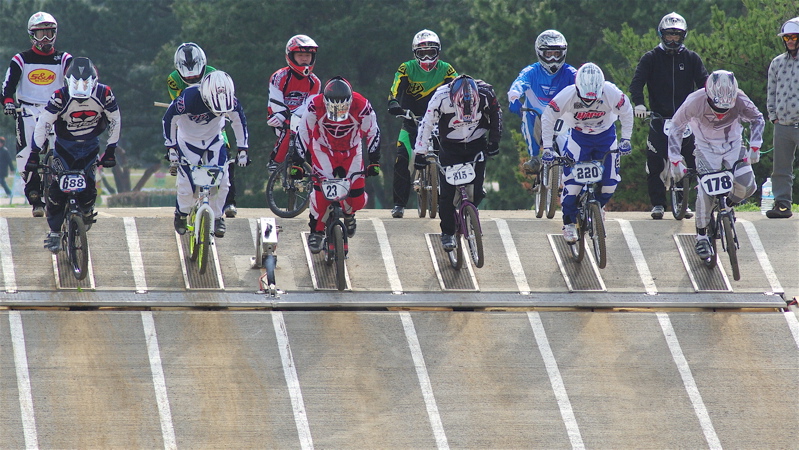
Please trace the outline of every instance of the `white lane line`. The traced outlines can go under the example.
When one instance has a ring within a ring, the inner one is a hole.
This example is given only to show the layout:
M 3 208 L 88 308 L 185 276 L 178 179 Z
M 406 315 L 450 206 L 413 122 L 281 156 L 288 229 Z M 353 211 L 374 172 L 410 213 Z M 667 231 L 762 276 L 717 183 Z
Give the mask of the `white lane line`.
M 434 435 L 438 449 L 449 449 L 448 441 L 442 424 L 424 359 L 412 319 L 409 312 L 401 310 L 400 314 L 406 337 L 414 363 L 425 403 L 429 419 Z
M 573 449 L 583 449 L 585 448 L 574 413 L 553 353 L 549 344 L 539 313 L 535 311 L 527 312 L 529 321 L 533 330 L 536 341 L 547 371 L 552 388 L 557 400 L 562 418 L 566 427 L 571 444 Z
M 520 260 L 513 238 L 506 220 L 497 218 L 494 218 L 498 228 L 502 242 L 504 246 L 508 259 L 514 277 L 520 294 L 525 295 L 531 294 L 529 284 L 524 273 L 523 266 Z
M 24 333 L 20 311 L 9 311 L 9 320 L 16 372 L 21 414 L 22 418 L 25 443 L 27 449 L 38 449 L 39 446 L 38 441 L 31 389 Z
M 619 223 L 624 236 L 631 253 L 640 277 L 648 295 L 657 295 L 657 288 L 646 261 L 634 231 L 629 221 L 622 219 L 614 219 Z
M 783 313 L 785 317 L 791 332 L 798 348 L 799 348 L 799 320 L 794 312 L 790 310 L 788 310 Z
M 13 260 L 11 250 L 11 244 L 9 234 L 8 223 L 6 218 L 0 217 L 0 270 L 2 270 L 5 288 L 5 292 L 10 293 L 16 293 L 17 290 Z
M 134 217 L 124 217 L 123 221 L 125 228 L 126 236 L 135 285 L 137 293 L 147 293 L 147 286 L 138 233 Z
M 395 294 L 402 294 L 402 287 L 401 283 L 388 239 L 387 233 L 383 223 L 379 218 L 371 218 L 374 226 L 385 267 L 386 267 L 388 278 L 392 292 Z
M 709 446 L 712 449 L 722 449 L 721 445 L 699 391 L 694 379 L 687 361 L 682 351 L 669 317 L 667 313 L 659 312 L 657 316 L 665 338 L 682 379 L 686 390 L 692 403 L 694 410 Z
M 151 311 L 142 311 L 141 315 L 154 387 L 165 449 L 177 449 L 176 441 L 172 419 L 160 354 L 159 346 L 153 316 Z
M 747 233 L 750 243 L 758 258 L 760 264 L 771 286 L 772 293 L 784 293 L 784 290 L 778 279 L 775 271 L 771 264 L 767 254 L 757 231 L 753 223 L 747 220 L 741 219 L 736 220 L 743 225 Z
M 272 311 L 272 319 L 284 373 L 292 405 L 296 425 L 300 442 L 301 448 L 305 450 L 309 450 L 314 448 L 299 381 L 290 346 L 285 322 L 281 311 Z

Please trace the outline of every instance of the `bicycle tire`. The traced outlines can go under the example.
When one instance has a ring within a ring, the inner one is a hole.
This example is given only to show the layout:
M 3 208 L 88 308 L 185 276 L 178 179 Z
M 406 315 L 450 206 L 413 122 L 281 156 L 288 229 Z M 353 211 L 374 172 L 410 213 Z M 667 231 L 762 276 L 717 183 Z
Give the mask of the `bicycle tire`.
M 669 188 L 671 200 L 673 217 L 677 220 L 682 220 L 685 216 L 687 210 L 690 188 L 690 180 L 687 176 L 682 178 L 679 182 L 675 182 L 673 177 L 669 179 Z
M 417 196 L 417 212 L 419 218 L 424 218 L 426 215 L 426 210 L 428 202 L 427 198 L 426 181 L 426 169 L 423 170 L 415 169 L 412 177 L 414 186 L 416 187 L 415 191 Z
M 67 237 L 66 241 L 68 259 L 74 275 L 77 280 L 81 280 L 85 279 L 88 273 L 88 242 L 85 225 L 80 214 L 70 214 L 67 223 Z
M 438 211 L 439 191 L 439 181 L 437 167 L 428 164 L 427 173 L 430 189 L 428 193 L 428 198 L 429 202 L 428 206 L 429 216 L 431 219 L 435 219 Z
M 197 235 L 198 231 L 194 226 L 197 212 L 196 207 L 193 207 L 191 213 L 187 217 L 187 230 L 189 237 L 189 261 L 194 262 L 198 259 L 199 249 Z
M 343 226 L 340 222 L 333 225 L 332 229 L 335 257 L 335 270 L 336 286 L 339 291 L 342 291 L 346 289 L 345 257 L 346 258 L 344 246 L 344 231 Z
M 542 218 L 546 212 L 546 194 L 548 183 L 548 172 L 545 165 L 538 173 L 536 182 L 537 184 L 537 189 L 535 192 L 535 198 L 536 218 Z
M 53 158 L 52 151 L 48 150 L 44 159 L 46 168 L 42 172 L 41 178 L 42 200 L 45 205 L 45 214 L 49 211 L 51 203 L 49 194 L 54 177 L 52 171 L 53 163 L 52 165 Z M 49 141 L 45 141 L 45 146 L 49 146 Z
M 706 266 L 710 269 L 715 268 L 717 263 L 717 241 L 720 235 L 716 232 L 717 224 L 717 213 L 715 210 L 711 212 L 711 216 L 707 232 L 711 245 L 713 255 L 709 258 L 703 260 Z
M 558 194 L 560 186 L 561 172 L 562 168 L 558 165 L 554 165 L 549 168 L 546 198 L 547 201 L 546 206 L 546 218 L 551 219 L 555 216 L 557 205 L 559 198 Z
M 277 256 L 273 254 L 264 255 L 262 265 L 266 269 L 267 281 L 270 286 L 271 286 L 276 284 L 275 277 L 275 271 L 277 260 Z
M 464 237 L 472 260 L 477 268 L 483 267 L 485 261 L 482 235 L 477 208 L 470 204 L 464 206 L 464 220 L 467 233 Z
M 455 270 L 459 270 L 462 268 L 464 259 L 462 241 L 460 232 L 456 232 L 455 236 L 456 248 L 453 250 L 447 253 L 451 265 Z
M 573 244 L 569 245 L 573 258 L 574 262 L 580 263 L 583 259 L 586 251 L 585 246 L 585 226 L 581 224 L 582 220 L 578 217 L 578 221 L 575 225 L 577 230 L 578 240 Z
M 728 254 L 733 275 L 735 281 L 740 281 L 740 270 L 737 255 L 737 245 L 735 241 L 735 235 L 731 219 L 728 215 L 723 216 L 721 221 L 724 234 L 724 239 L 725 249 Z
M 601 209 L 598 203 L 589 203 L 588 208 L 588 233 L 592 241 L 592 245 L 597 264 L 600 269 L 605 268 L 607 262 L 605 229 L 601 214 Z
M 277 216 L 283 218 L 293 218 L 305 211 L 310 203 L 310 197 L 313 190 L 311 178 L 311 168 L 309 164 L 305 163 L 302 165 L 306 175 L 302 179 L 298 180 L 293 179 L 290 175 L 291 164 L 288 157 L 270 174 L 266 188 L 266 198 L 269 209 Z
M 213 224 L 210 211 L 206 209 L 201 212 L 199 230 L 197 237 L 199 238 L 198 245 L 199 249 L 197 258 L 199 273 L 203 275 L 206 271 L 208 266 L 208 260 L 210 251 L 211 237 L 211 231 Z

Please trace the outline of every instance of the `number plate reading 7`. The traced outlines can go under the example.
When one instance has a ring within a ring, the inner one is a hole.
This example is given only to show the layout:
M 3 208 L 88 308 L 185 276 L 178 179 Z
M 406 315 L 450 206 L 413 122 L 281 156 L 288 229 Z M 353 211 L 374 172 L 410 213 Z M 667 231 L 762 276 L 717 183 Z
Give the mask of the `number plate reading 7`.
M 715 196 L 728 193 L 732 190 L 733 184 L 732 173 L 728 171 L 713 173 L 701 176 L 701 185 L 705 193 L 710 196 Z
M 326 199 L 333 201 L 338 201 L 346 197 L 350 190 L 350 179 L 328 179 L 321 182 L 322 191 Z
M 66 175 L 62 175 L 59 180 L 59 186 L 62 192 L 67 193 L 76 192 L 80 192 L 87 188 L 86 180 L 83 174 L 68 174 Z
M 591 161 L 593 162 L 579 162 L 574 165 L 572 169 L 572 175 L 575 181 L 580 184 L 586 184 L 595 183 L 601 181 L 603 173 L 603 166 L 598 162 Z
M 445 168 L 445 178 L 448 184 L 454 185 L 456 186 L 470 183 L 475 179 L 476 175 L 473 164 L 458 164 L 460 165 L 449 166 Z
M 213 165 L 209 165 L 207 166 L 193 166 L 191 175 L 195 186 L 209 186 L 213 187 L 218 186 L 221 184 L 223 172 L 222 167 Z

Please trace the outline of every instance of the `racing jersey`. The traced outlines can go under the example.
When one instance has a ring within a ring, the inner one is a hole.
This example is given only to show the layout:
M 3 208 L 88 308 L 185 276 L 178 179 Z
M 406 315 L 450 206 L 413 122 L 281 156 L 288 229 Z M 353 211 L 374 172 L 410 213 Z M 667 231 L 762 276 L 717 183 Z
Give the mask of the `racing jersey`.
M 72 58 L 69 53 L 55 51 L 47 56 L 32 49 L 14 55 L 6 72 L 2 88 L 3 103 L 13 103 L 15 92 L 17 101 L 38 105 L 43 105 L 47 103 L 54 91 L 64 86 L 64 73 Z
M 550 101 L 542 117 L 542 148 L 553 148 L 554 123 L 558 118 L 563 119 L 565 127 L 584 134 L 595 135 L 606 131 L 613 126 L 617 119 L 621 120 L 622 129 L 621 134 L 621 139 L 631 139 L 633 127 L 633 108 L 627 96 L 612 83 L 605 80 L 602 97 L 594 101 L 590 106 L 586 106 L 578 95 L 575 85 L 567 86 Z
M 174 70 L 167 78 L 167 87 L 169 95 L 171 100 L 177 98 L 184 89 L 189 86 L 180 76 L 178 71 Z M 209 73 L 216 70 L 213 66 L 206 65 L 203 77 Z
M 108 129 L 108 145 L 115 146 L 118 142 L 120 137 L 121 115 L 115 97 L 109 86 L 98 83 L 88 98 L 84 99 L 71 98 L 67 87 L 63 87 L 52 93 L 49 101 L 39 117 L 33 136 L 33 148 L 39 151 L 47 138 L 48 130 L 54 127 L 57 140 L 78 141 L 86 141 L 97 138 L 102 132 Z
M 163 118 L 163 130 L 166 147 L 177 147 L 178 139 L 189 144 L 189 148 L 194 147 L 198 153 L 208 149 L 213 143 L 222 138 L 221 134 L 225 127 L 226 119 L 230 120 L 236 139 L 238 150 L 244 150 L 248 148 L 248 134 L 246 118 L 237 98 L 234 102 L 234 110 L 229 113 L 217 115 L 210 110 L 202 99 L 200 92 L 199 85 L 193 85 L 185 88 L 182 92 L 170 105 Z
M 568 64 L 564 64 L 554 75 L 545 69 L 537 62 L 524 68 L 512 84 L 508 92 L 509 110 L 515 114 L 522 116 L 521 107 L 536 109 L 540 115 L 546 106 L 556 94 L 560 92 L 564 87 L 574 84 L 576 69 Z
M 672 118 L 672 128 L 669 134 L 668 145 L 670 161 L 674 162 L 682 160 L 681 150 L 683 132 L 689 124 L 695 138 L 695 143 L 698 151 L 709 152 L 719 154 L 740 150 L 743 127 L 741 122 L 750 122 L 750 147 L 761 147 L 763 140 L 762 134 L 765 127 L 765 121 L 762 114 L 744 92 L 739 89 L 735 105 L 721 118 L 711 109 L 707 101 L 707 96 L 704 87 L 688 96 L 685 101 Z
M 428 72 L 421 68 L 417 60 L 414 59 L 401 64 L 395 74 L 394 80 L 390 88 L 389 101 L 396 100 L 403 109 L 409 109 L 418 117 L 424 115 L 431 96 L 438 87 L 451 81 L 459 75 L 449 63 L 439 60 L 434 70 Z
M 285 120 L 290 119 L 290 114 L 305 103 L 309 97 L 320 93 L 321 87 L 321 83 L 318 77 L 312 73 L 306 77 L 300 76 L 287 66 L 278 70 L 270 77 L 269 88 L 268 117 L 275 113 L 283 113 Z
M 323 94 L 315 95 L 308 100 L 308 107 L 302 119 L 298 133 L 302 146 L 298 149 L 302 157 L 309 148 L 315 152 L 322 151 L 326 153 L 341 152 L 352 153 L 347 156 L 354 156 L 356 151 L 360 150 L 363 138 L 366 138 L 366 152 L 370 163 L 377 163 L 380 157 L 379 140 L 380 135 L 376 115 L 369 101 L 357 92 L 353 92 L 348 117 L 342 122 L 332 121 L 327 117 Z
M 487 141 L 498 144 L 501 138 L 502 128 L 502 113 L 492 86 L 482 81 L 476 79 L 480 100 L 474 120 L 467 122 L 460 121 L 457 116 L 455 107 L 450 99 L 448 85 L 440 86 L 433 95 L 428 104 L 427 110 L 420 124 L 420 128 L 414 148 L 414 154 L 424 154 L 426 150 L 426 144 L 430 138 L 434 126 L 438 124 L 439 138 L 442 143 L 468 143 L 482 138 L 488 133 Z

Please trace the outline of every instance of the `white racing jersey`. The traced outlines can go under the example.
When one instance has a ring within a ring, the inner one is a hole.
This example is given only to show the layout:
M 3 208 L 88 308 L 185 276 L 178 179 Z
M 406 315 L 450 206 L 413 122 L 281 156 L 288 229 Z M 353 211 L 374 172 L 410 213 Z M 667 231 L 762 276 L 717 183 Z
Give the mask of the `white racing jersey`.
M 248 148 L 248 135 L 245 115 L 237 98 L 233 111 L 226 114 L 216 115 L 205 105 L 200 93 L 199 85 L 193 85 L 185 89 L 170 105 L 163 118 L 163 129 L 166 147 L 177 147 L 178 139 L 189 144 L 197 149 L 206 150 L 218 140 L 223 140 L 221 133 L 225 126 L 225 121 L 229 119 L 235 135 L 238 149 L 242 150 Z

